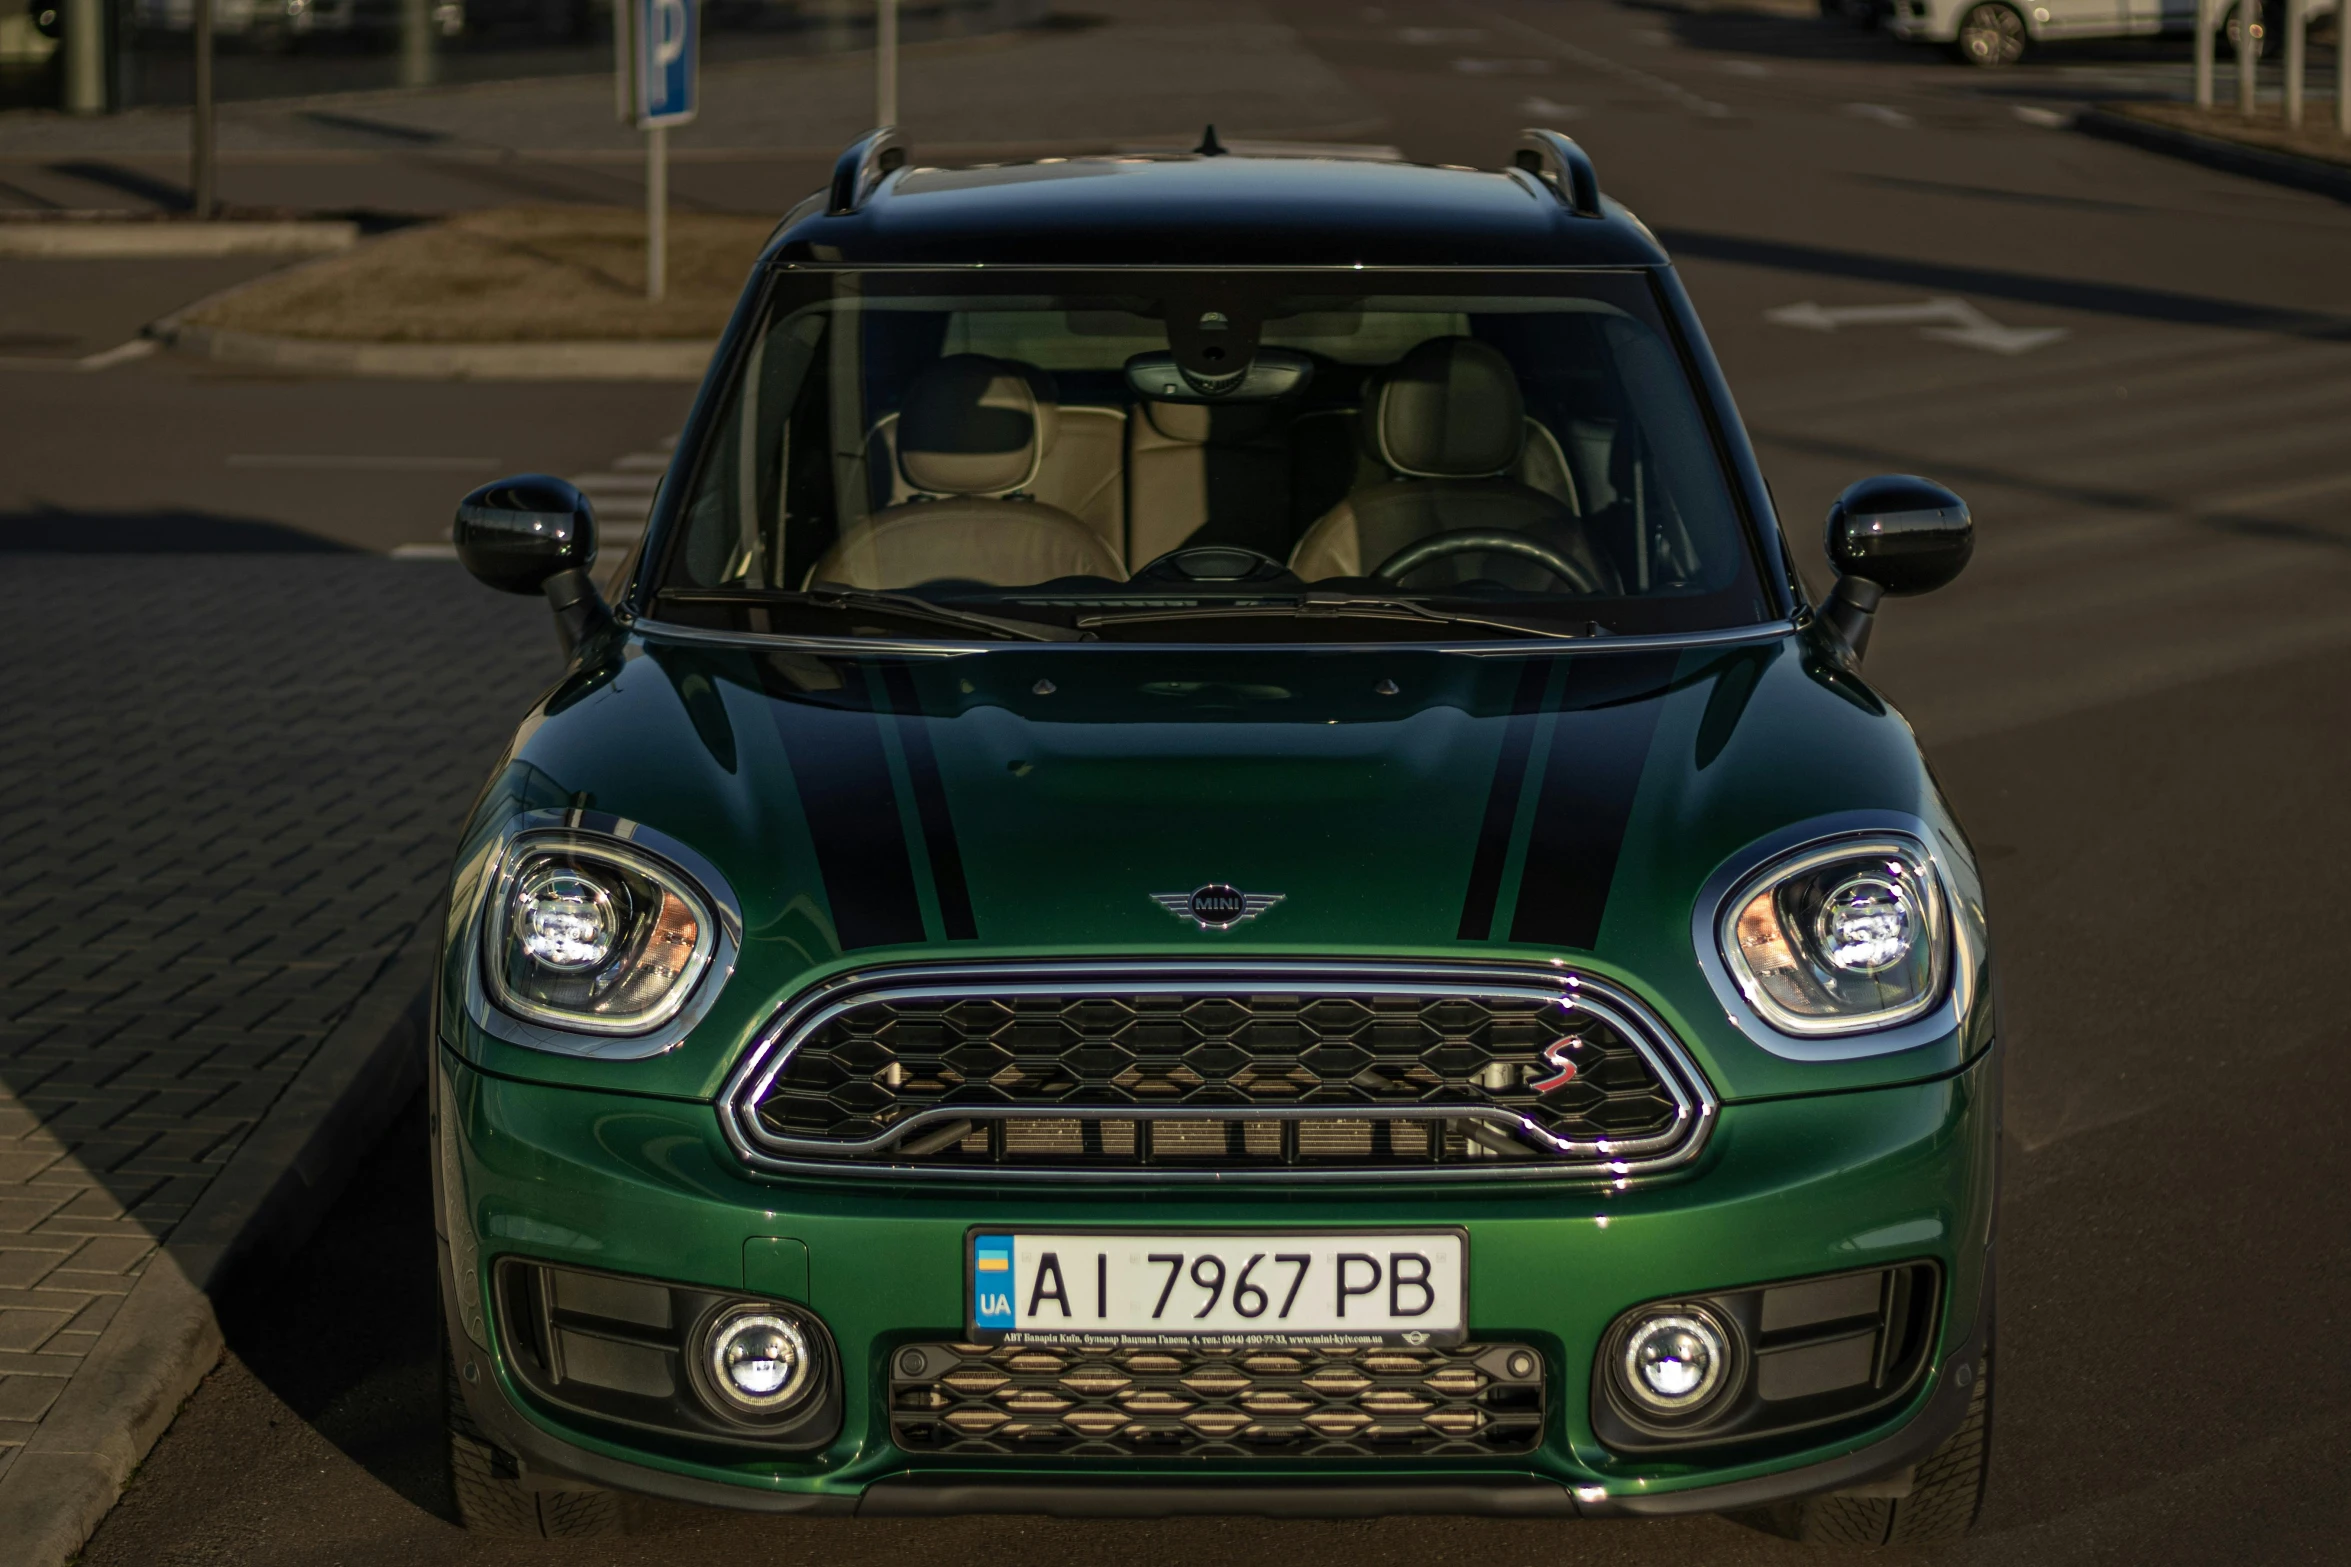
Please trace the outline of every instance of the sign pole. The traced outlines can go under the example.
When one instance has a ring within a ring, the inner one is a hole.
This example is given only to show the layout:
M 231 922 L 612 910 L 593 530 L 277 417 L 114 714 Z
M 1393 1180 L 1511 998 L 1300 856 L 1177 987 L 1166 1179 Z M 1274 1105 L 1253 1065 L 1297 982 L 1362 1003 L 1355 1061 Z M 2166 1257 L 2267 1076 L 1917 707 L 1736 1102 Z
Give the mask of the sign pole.
M 898 123 L 898 74 L 899 0 L 876 0 L 876 111 L 874 124 L 878 127 L 891 127 Z
M 664 299 L 666 285 L 667 125 L 655 124 L 647 130 L 646 208 L 648 241 L 647 264 L 647 300 L 657 304 Z
M 698 92 L 698 19 L 695 0 L 622 0 L 616 11 L 616 107 L 623 119 L 646 133 L 645 189 L 647 242 L 646 299 L 657 304 L 665 298 L 668 186 L 667 128 L 690 121 L 696 113 Z
M 214 0 L 193 0 L 194 101 L 191 124 L 191 189 L 193 217 L 207 221 L 214 215 L 216 196 L 214 85 Z

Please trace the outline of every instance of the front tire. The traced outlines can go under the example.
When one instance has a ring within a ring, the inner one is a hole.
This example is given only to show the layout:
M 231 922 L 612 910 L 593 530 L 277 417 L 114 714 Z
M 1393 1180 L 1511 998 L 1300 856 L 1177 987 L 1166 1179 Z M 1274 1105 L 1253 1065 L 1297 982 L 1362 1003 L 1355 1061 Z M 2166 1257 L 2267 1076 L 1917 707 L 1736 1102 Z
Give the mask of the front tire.
M 449 1473 L 459 1520 L 468 1531 L 496 1536 L 538 1538 L 574 1538 L 618 1535 L 624 1532 L 619 1495 L 605 1490 L 537 1490 L 523 1484 L 513 1460 L 484 1435 L 466 1406 L 453 1352 L 445 1343 L 443 1360 Z
M 1966 1413 L 1959 1428 L 1912 1472 L 1909 1494 L 1899 1496 L 1837 1493 L 1780 1504 L 1746 1520 L 1769 1532 L 1808 1543 L 1868 1547 L 1949 1544 L 1967 1535 L 1980 1511 L 1991 1448 L 1991 1357 L 1988 1351 L 1981 1361 Z
M 1954 47 L 1961 61 L 1984 69 L 2016 65 L 2028 51 L 2029 39 L 2023 18 L 2016 10 L 1996 0 L 1987 0 L 1970 8 L 1962 18 Z

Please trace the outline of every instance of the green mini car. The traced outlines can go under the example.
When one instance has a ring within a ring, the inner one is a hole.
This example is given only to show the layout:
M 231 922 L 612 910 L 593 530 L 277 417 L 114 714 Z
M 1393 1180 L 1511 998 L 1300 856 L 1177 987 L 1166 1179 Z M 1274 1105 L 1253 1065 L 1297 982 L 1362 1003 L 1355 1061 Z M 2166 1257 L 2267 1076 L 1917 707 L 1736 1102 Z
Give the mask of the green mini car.
M 934 169 L 877 131 L 775 230 L 722 340 L 636 551 L 599 578 L 592 508 L 563 481 L 526 474 L 466 497 L 453 536 L 476 577 L 551 601 L 569 661 L 493 771 L 463 832 L 434 1011 L 432 1114 L 455 1491 L 471 1526 L 552 1535 L 621 1528 L 624 1492 L 789 1514 L 1739 1516 L 1794 1537 L 1885 1543 L 1954 1537 L 1975 1518 L 1988 1455 L 1999 1074 L 1986 917 L 1972 852 L 1903 721 L 1858 673 L 1879 601 L 1948 582 L 1972 548 L 1967 508 L 1922 478 L 1863 480 L 1830 513 L 1831 595 L 1808 598 L 1719 370 L 1668 258 L 1565 136 L 1532 131 L 1498 171 L 1226 150 L 1211 132 L 1197 151 Z

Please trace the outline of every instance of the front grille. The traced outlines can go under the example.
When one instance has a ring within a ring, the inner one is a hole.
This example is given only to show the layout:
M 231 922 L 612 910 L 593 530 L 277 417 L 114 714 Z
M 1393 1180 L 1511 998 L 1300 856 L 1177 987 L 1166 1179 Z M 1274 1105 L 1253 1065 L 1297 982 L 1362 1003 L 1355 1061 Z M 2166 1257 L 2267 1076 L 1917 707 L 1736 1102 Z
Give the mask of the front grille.
M 1527 1453 L 1539 1444 L 1545 1424 L 1544 1365 L 1537 1350 L 1515 1344 L 1473 1344 L 1452 1348 L 1071 1349 L 936 1343 L 903 1347 L 891 1357 L 892 1440 L 910 1453 L 974 1456 L 1265 1458 L 1485 1457 Z
M 725 1100 L 730 1132 L 753 1164 L 976 1174 L 1134 1174 L 1222 1179 L 1330 1174 L 1633 1173 L 1689 1153 L 1709 1106 L 1696 1075 L 1627 999 L 1579 978 L 1488 969 L 1440 974 L 1288 968 L 1188 973 L 1137 967 L 879 974 L 833 987 L 788 1009 L 739 1071 Z

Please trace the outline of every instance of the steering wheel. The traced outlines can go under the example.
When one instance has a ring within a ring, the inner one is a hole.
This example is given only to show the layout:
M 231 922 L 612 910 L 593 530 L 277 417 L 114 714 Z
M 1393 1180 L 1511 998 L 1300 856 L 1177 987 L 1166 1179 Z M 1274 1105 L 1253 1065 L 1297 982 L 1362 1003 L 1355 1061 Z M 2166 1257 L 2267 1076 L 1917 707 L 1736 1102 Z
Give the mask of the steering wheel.
M 1600 594 L 1603 590 L 1594 573 L 1553 547 L 1523 533 L 1475 529 L 1444 532 L 1425 537 L 1396 552 L 1374 570 L 1373 579 L 1395 585 L 1414 570 L 1433 561 L 1467 553 L 1506 554 L 1530 561 L 1567 583 L 1572 590 L 1584 594 Z

